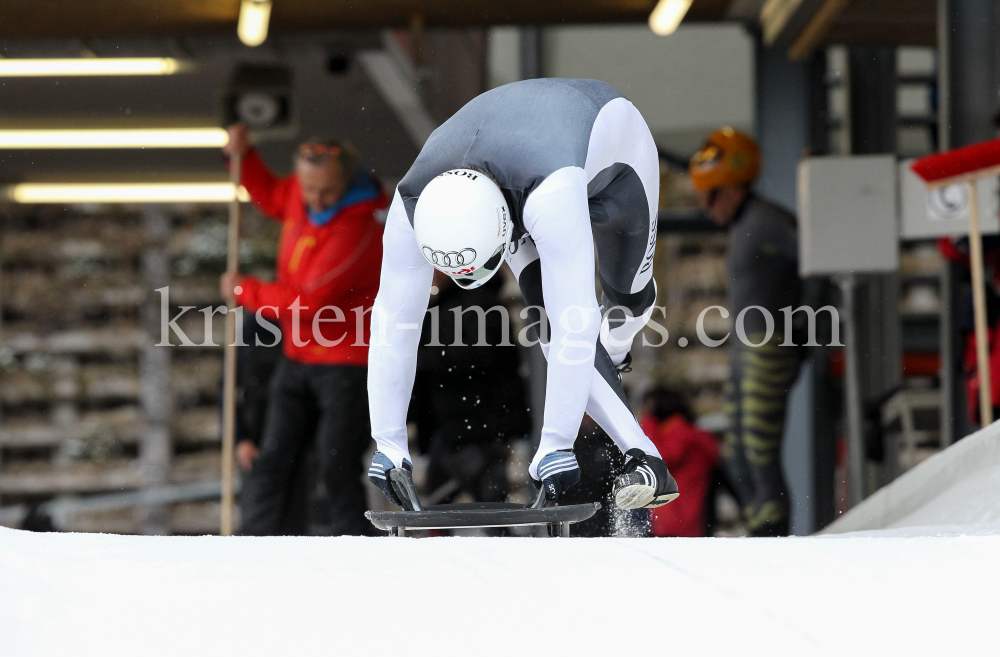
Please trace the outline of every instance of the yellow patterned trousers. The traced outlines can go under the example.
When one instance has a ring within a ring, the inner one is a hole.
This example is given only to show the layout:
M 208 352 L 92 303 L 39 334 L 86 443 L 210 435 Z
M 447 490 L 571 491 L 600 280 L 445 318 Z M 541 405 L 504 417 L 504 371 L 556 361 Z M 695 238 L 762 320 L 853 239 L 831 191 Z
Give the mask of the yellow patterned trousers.
M 783 336 L 775 335 L 768 342 L 758 347 L 748 346 L 737 340 L 731 343 L 731 376 L 726 388 L 726 410 L 730 424 L 724 438 L 722 453 L 723 466 L 740 499 L 745 523 L 752 535 L 787 535 L 789 505 L 788 494 L 781 466 L 781 447 L 787 399 L 799 369 L 799 349 L 791 346 L 781 347 Z M 748 335 L 749 342 L 758 344 L 764 339 L 764 334 Z

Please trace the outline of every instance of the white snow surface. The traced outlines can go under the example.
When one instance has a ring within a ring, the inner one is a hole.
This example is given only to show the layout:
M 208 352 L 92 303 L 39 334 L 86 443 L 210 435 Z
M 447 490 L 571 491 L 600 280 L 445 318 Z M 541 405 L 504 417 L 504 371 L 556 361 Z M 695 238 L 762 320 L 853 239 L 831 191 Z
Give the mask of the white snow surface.
M 11 657 L 42 655 L 265 655 L 274 656 L 394 654 L 406 657 L 422 655 L 880 655 L 984 654 L 996 650 L 996 595 L 1000 588 L 1000 526 L 940 527 L 910 528 L 811 538 L 753 539 L 328 538 L 164 537 L 33 533 L 0 528 L 0 655 Z

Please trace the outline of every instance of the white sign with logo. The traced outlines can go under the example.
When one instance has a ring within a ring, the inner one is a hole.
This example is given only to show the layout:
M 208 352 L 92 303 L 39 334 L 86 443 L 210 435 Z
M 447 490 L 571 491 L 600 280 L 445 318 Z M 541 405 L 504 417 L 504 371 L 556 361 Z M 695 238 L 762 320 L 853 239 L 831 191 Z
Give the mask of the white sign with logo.
M 915 239 L 968 234 L 968 220 L 969 195 L 967 185 L 963 183 L 942 188 L 928 190 L 923 181 L 909 169 L 914 160 L 906 160 L 899 163 L 901 223 L 900 234 L 903 239 Z M 982 233 L 993 234 L 1000 232 L 1000 186 L 995 176 L 977 181 L 979 217 Z

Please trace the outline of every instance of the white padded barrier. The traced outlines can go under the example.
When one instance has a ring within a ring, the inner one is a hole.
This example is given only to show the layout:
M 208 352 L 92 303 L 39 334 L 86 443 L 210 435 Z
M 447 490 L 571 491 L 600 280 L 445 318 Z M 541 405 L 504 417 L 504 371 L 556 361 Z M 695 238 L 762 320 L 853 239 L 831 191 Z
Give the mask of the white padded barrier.
M 963 439 L 918 465 L 878 491 L 818 533 L 828 534 L 934 524 L 966 524 L 972 521 L 995 521 L 1000 518 L 1000 420 Z M 932 507 L 933 513 L 920 513 Z M 971 508 L 962 508 L 964 504 Z

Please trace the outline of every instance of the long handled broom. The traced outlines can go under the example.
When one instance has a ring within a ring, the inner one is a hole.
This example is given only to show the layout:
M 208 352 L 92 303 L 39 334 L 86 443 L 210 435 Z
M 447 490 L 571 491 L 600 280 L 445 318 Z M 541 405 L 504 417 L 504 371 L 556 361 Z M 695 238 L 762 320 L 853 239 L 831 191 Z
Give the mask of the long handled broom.
M 979 401 L 981 422 L 984 427 L 993 422 L 992 387 L 989 368 L 988 335 L 986 314 L 984 268 L 976 182 L 980 179 L 1000 174 L 1000 138 L 920 158 L 911 165 L 911 169 L 923 179 L 929 190 L 956 184 L 965 184 L 967 188 L 969 212 L 969 236 L 974 312 L 974 320 L 979 388 Z
M 237 326 L 235 308 L 235 294 L 230 289 L 227 293 L 226 335 L 224 349 L 223 431 L 222 450 L 222 468 L 221 535 L 230 536 L 233 532 L 233 519 L 234 499 L 233 490 L 236 395 L 236 336 Z M 239 269 L 240 233 L 241 210 L 239 196 L 239 188 L 241 176 L 241 157 L 237 154 L 232 156 L 230 172 L 233 189 L 233 196 L 229 210 L 227 272 L 236 273 Z

